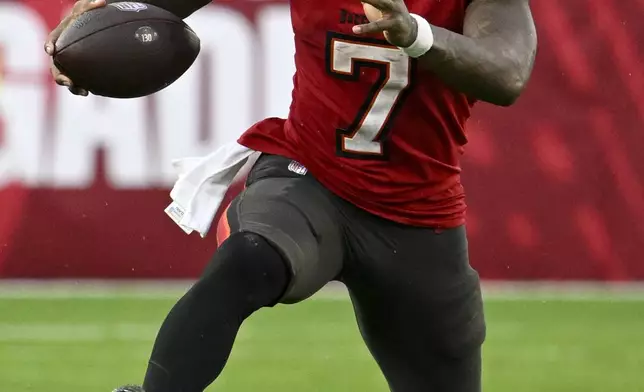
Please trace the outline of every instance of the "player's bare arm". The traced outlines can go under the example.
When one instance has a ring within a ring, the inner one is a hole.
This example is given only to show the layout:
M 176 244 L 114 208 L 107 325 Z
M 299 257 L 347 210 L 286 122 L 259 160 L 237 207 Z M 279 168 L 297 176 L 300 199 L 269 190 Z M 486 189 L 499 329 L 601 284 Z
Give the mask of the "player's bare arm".
M 80 0 L 76 2 L 71 11 L 49 35 L 45 43 L 45 51 L 50 56 L 54 56 L 56 49 L 56 42 L 64 30 L 76 19 L 84 13 L 94 9 L 106 6 L 108 4 L 124 0 Z M 199 9 L 210 3 L 210 0 L 186 0 L 182 1 L 172 0 L 139 0 L 139 2 L 154 5 L 167 10 L 182 18 L 186 18 L 194 12 Z M 76 95 L 87 96 L 89 92 L 81 86 L 75 86 L 70 78 L 60 72 L 52 61 L 51 68 L 51 72 L 55 82 L 59 85 L 68 87 L 71 93 Z
M 434 73 L 453 88 L 474 98 L 498 105 L 506 106 L 514 103 L 525 87 L 532 71 L 537 45 L 537 35 L 528 0 L 474 0 L 467 10 L 462 35 L 436 26 L 430 26 L 435 40 L 430 50 L 419 58 L 419 64 Z M 354 33 L 363 34 L 383 32 L 390 43 L 403 48 L 410 46 L 416 39 L 418 32 L 418 24 L 409 12 L 403 0 L 362 0 L 383 12 L 381 19 L 354 28 Z

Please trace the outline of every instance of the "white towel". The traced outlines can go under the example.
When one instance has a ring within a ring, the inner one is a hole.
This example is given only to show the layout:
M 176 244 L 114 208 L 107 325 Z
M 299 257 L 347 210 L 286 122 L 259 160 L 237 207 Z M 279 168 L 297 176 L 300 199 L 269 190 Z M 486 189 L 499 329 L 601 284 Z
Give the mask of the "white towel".
M 232 181 L 255 151 L 234 142 L 224 145 L 208 156 L 199 158 L 186 158 L 173 161 L 173 166 L 177 170 L 179 177 L 170 194 L 173 202 L 164 210 L 188 235 L 197 230 L 201 237 L 205 237 Z

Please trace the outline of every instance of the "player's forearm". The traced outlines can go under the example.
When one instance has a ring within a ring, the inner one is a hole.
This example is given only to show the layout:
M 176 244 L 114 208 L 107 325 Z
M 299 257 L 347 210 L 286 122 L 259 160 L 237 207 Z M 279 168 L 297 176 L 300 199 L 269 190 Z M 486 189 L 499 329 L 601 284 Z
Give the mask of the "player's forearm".
M 419 59 L 421 67 L 428 69 L 453 88 L 474 98 L 494 104 L 505 106 L 512 104 L 522 92 L 529 78 L 531 66 L 522 54 L 517 53 L 509 48 L 504 48 L 502 44 L 492 41 L 479 41 L 439 28 L 433 28 L 435 39 L 435 43 L 430 51 Z
M 211 2 L 211 0 L 138 0 L 139 2 L 154 5 L 169 11 L 182 18 L 186 18 L 199 9 L 202 8 Z M 107 0 L 107 4 L 124 1 L 122 0 Z
M 506 106 L 512 104 L 519 96 L 526 86 L 532 71 L 536 49 L 536 31 L 526 0 L 475 0 L 468 11 L 463 35 L 433 26 L 434 44 L 431 50 L 419 59 L 421 66 L 432 72 L 453 88 L 474 98 L 498 105 Z

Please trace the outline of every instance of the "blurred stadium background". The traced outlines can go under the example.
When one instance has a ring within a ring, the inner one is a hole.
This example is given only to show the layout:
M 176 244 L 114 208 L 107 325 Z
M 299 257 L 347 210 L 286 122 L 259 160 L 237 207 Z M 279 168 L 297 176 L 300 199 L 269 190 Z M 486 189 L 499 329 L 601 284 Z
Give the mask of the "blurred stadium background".
M 153 97 L 131 101 L 77 98 L 55 88 L 48 77 L 48 62 L 41 48 L 47 33 L 71 4 L 54 0 L 0 1 L 0 244 L 0 392 L 108 391 L 119 383 L 140 381 L 154 335 L 167 310 L 205 264 L 217 241 L 184 235 L 163 212 L 174 176 L 169 163 L 173 158 L 203 155 L 219 144 L 235 139 L 248 125 L 265 116 L 284 116 L 288 107 L 293 68 L 290 20 L 286 1 L 234 0 L 219 2 L 191 17 L 189 23 L 202 38 L 203 52 L 197 64 L 179 82 Z M 644 43 L 644 0 L 532 1 L 540 36 L 540 51 L 529 90 L 513 109 L 500 109 L 480 104 L 470 124 L 464 180 L 469 193 L 469 225 L 472 261 L 485 279 L 489 336 L 485 348 L 485 386 L 487 391 L 644 392 L 644 284 L 644 193 Z M 225 391 L 387 391 L 383 380 L 360 340 L 349 304 L 341 288 L 332 286 L 307 303 L 260 313 L 244 326 L 226 372 L 213 389 Z

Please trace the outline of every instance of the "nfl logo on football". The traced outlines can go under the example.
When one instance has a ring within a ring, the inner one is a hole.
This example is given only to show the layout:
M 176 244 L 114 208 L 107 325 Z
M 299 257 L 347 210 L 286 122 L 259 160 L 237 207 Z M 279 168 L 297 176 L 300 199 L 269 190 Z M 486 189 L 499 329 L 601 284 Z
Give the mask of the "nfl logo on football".
M 120 2 L 118 3 L 117 3 L 109 4 L 121 11 L 134 12 L 138 12 L 144 10 L 148 8 L 146 4 L 134 2 Z

